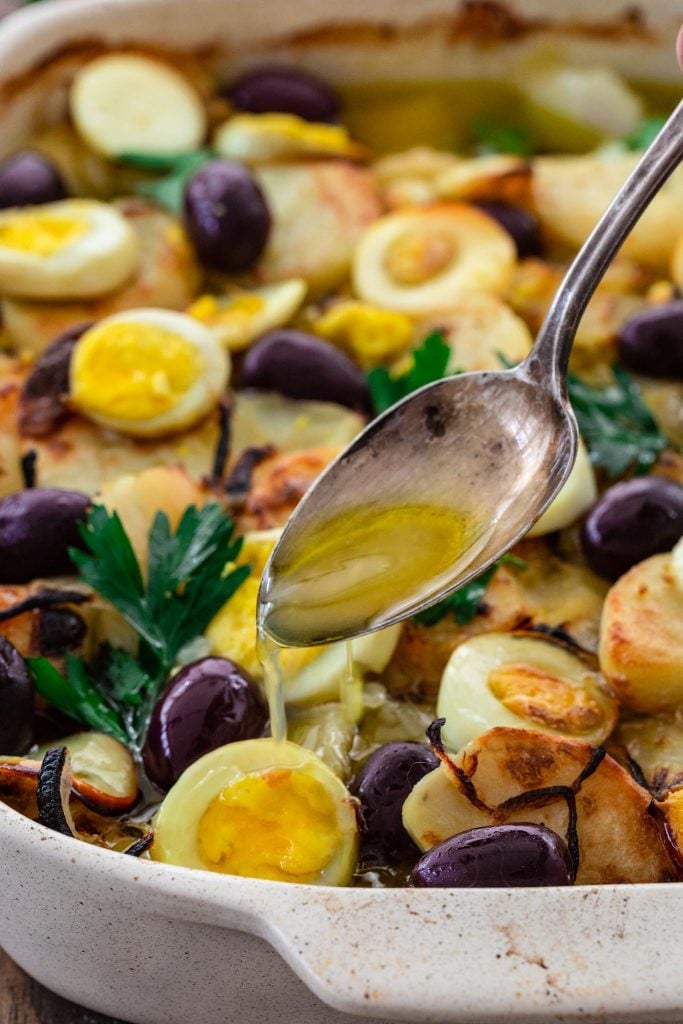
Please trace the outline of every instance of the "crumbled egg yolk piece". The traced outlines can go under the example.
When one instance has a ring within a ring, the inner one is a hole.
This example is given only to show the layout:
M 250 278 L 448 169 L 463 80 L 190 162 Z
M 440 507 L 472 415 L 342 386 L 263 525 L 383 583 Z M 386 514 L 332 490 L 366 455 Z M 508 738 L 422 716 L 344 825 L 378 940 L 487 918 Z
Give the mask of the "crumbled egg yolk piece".
M 261 312 L 265 306 L 265 302 L 260 296 L 245 294 L 238 294 L 221 301 L 214 295 L 201 295 L 188 309 L 187 314 L 209 326 L 229 324 L 239 328 L 247 325 L 253 316 Z
M 267 561 L 275 545 L 277 536 L 269 530 L 262 533 L 247 534 L 236 565 L 251 565 L 251 573 L 238 590 L 215 616 L 207 628 L 206 636 L 210 643 L 212 654 L 232 658 L 256 678 L 262 678 L 263 672 L 257 653 L 257 609 L 260 580 Z M 285 678 L 292 676 L 322 654 L 326 647 L 284 648 L 280 653 L 280 666 Z
M 407 315 L 362 302 L 344 301 L 333 306 L 315 322 L 314 329 L 320 336 L 346 350 L 366 369 L 393 359 L 405 353 L 411 342 L 414 332 L 413 323 Z
M 75 352 L 72 370 L 72 398 L 79 407 L 94 414 L 128 420 L 148 419 L 172 409 L 202 375 L 205 367 L 204 358 L 194 345 L 180 335 L 152 324 L 118 321 L 103 324 L 88 331 L 79 342 Z
M 603 710 L 587 691 L 577 687 L 562 679 L 526 663 L 503 665 L 490 673 L 488 683 L 492 692 L 508 710 L 535 723 L 576 735 L 591 731 L 602 723 L 605 716 Z
M 59 216 L 33 211 L 18 211 L 15 216 L 0 226 L 0 246 L 46 259 L 64 249 L 88 231 L 88 224 L 72 217 Z
M 316 881 L 333 858 L 342 840 L 335 804 L 325 787 L 308 772 L 274 768 L 261 773 L 246 775 L 224 790 L 213 799 L 200 820 L 198 831 L 198 847 L 202 858 L 210 869 L 241 876 L 302 883 Z

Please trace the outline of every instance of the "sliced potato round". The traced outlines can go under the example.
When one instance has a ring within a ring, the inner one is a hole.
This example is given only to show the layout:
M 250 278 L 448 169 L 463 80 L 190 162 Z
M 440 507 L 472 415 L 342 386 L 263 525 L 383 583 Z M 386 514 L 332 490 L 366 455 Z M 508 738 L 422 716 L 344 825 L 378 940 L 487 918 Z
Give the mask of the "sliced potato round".
M 656 882 L 672 880 L 678 876 L 656 822 L 650 812 L 651 795 L 635 783 L 631 776 L 608 755 L 578 787 L 576 782 L 596 751 L 589 743 L 521 729 L 494 728 L 467 746 L 452 762 L 462 770 L 465 781 L 470 780 L 480 804 L 473 803 L 451 765 L 444 762 L 417 784 L 403 805 L 403 824 L 421 850 L 430 849 L 445 839 L 472 828 L 504 822 L 541 823 L 566 838 L 569 818 L 566 800 L 558 795 L 502 811 L 502 803 L 524 793 L 557 786 L 578 788 L 576 799 L 579 864 L 576 881 L 580 884 L 606 884 L 628 882 Z
M 273 444 L 281 452 L 299 451 L 326 446 L 345 446 L 353 440 L 364 426 L 364 418 L 350 409 L 333 403 L 289 399 L 274 393 L 242 392 L 238 391 L 234 398 L 234 409 L 232 427 L 234 452 L 238 454 L 249 446 Z
M 13 208 L 0 213 L 0 292 L 13 296 L 46 300 L 55 299 L 77 299 L 101 296 L 123 285 L 137 270 L 139 258 L 138 241 L 128 221 L 112 206 L 95 200 L 66 199 L 34 207 Z
M 624 747 L 630 757 L 638 766 L 651 789 L 656 793 L 672 787 L 683 784 L 683 723 L 678 716 L 649 716 L 621 720 L 614 736 L 614 741 Z
M 177 865 L 249 877 L 327 885 L 348 885 L 357 861 L 357 827 L 354 803 L 342 782 L 314 753 L 290 742 L 276 744 L 272 739 L 257 739 L 229 744 L 209 753 L 190 766 L 167 795 L 155 820 L 155 840 L 152 852 L 153 859 Z
M 112 737 L 98 732 L 82 732 L 40 747 L 31 756 L 40 762 L 49 749 L 59 746 L 66 746 L 70 754 L 73 773 L 73 789 L 86 804 L 102 814 L 120 814 L 131 810 L 139 798 L 138 780 L 134 762 L 129 750 L 121 743 Z
M 259 167 L 255 171 L 255 177 L 264 191 L 273 219 L 273 226 L 266 249 L 252 275 L 258 283 L 281 281 L 296 277 L 304 279 L 314 297 L 336 288 L 347 278 L 354 249 L 364 230 L 381 213 L 382 207 L 373 177 L 367 169 L 344 161 L 321 160 L 313 162 L 284 164 Z
M 593 505 L 598 496 L 595 474 L 584 442 L 580 438 L 575 463 L 567 480 L 559 493 L 537 522 L 528 532 L 527 537 L 538 537 L 568 527 Z
M 437 701 L 437 715 L 445 719 L 443 738 L 446 745 L 456 751 L 489 729 L 498 726 L 532 729 L 552 734 L 577 738 L 597 744 L 605 740 L 615 726 L 618 710 L 617 702 L 605 691 L 600 676 L 577 651 L 544 636 L 520 633 L 488 633 L 468 640 L 455 649 L 444 671 Z
M 95 151 L 114 157 L 134 152 L 164 155 L 175 155 L 196 149 L 201 143 L 206 131 L 206 115 L 199 95 L 191 83 L 171 65 L 145 55 L 130 53 L 112 53 L 95 58 L 79 70 L 74 79 L 70 94 L 70 112 L 78 131 Z
M 423 331 L 440 330 L 451 349 L 447 372 L 461 371 L 498 370 L 502 369 L 501 355 L 513 363 L 521 362 L 530 351 L 533 340 L 525 322 L 518 316 L 498 296 L 484 292 L 476 292 L 452 297 L 450 308 L 442 314 L 419 322 Z
M 301 306 L 306 293 L 306 283 L 300 277 L 250 290 L 236 290 L 224 295 L 201 295 L 187 310 L 188 314 L 206 325 L 226 348 L 232 351 L 239 351 L 248 347 L 256 338 L 268 331 L 287 324 Z
M 366 154 L 365 148 L 354 142 L 350 137 L 347 129 L 341 125 L 311 122 L 292 114 L 285 113 L 245 114 L 236 114 L 217 128 L 214 138 L 214 147 L 220 156 L 249 164 L 256 164 L 313 157 L 337 157 L 351 159 L 362 159 Z
M 449 309 L 460 294 L 475 291 L 501 292 L 509 285 L 516 257 L 514 243 L 506 231 L 483 212 L 466 204 L 451 203 L 415 209 L 400 210 L 379 219 L 366 230 L 355 251 L 353 263 L 353 284 L 356 294 L 366 301 L 417 316 Z
M 2 302 L 3 323 L 13 344 L 19 352 L 34 355 L 40 354 L 51 341 L 61 333 L 74 325 L 94 322 L 121 310 L 146 306 L 181 310 L 189 304 L 196 292 L 198 275 L 196 259 L 183 229 L 176 219 L 158 207 L 143 200 L 129 198 L 117 202 L 114 206 L 130 225 L 138 241 L 139 261 L 136 273 L 123 287 L 101 298 L 84 301 L 40 301 L 7 297 Z
M 612 586 L 607 595 L 602 614 L 599 656 L 602 671 L 621 703 L 632 710 L 648 713 L 672 711 L 683 703 L 683 592 L 676 586 L 670 554 L 654 555 L 635 565 Z
M 534 160 L 532 189 L 533 203 L 543 226 L 550 234 L 575 248 L 580 247 L 638 161 L 639 155 L 634 153 L 603 151 L 575 157 L 541 157 Z M 622 255 L 664 271 L 668 269 L 672 251 L 683 232 L 683 168 L 678 168 L 655 197 L 622 246 Z
M 484 200 L 496 200 L 519 202 L 525 199 L 529 190 L 531 179 L 531 166 L 528 160 L 517 156 L 502 154 L 490 154 L 467 159 L 460 159 L 437 175 L 433 185 L 440 199 L 467 201 Z

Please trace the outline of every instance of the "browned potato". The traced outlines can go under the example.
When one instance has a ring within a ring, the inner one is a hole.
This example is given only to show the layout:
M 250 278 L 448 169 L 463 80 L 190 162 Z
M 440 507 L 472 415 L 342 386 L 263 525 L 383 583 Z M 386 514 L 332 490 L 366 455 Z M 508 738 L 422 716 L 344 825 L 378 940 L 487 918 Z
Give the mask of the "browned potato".
M 576 781 L 591 760 L 596 748 L 580 741 L 563 739 L 525 730 L 495 728 L 467 746 L 453 761 L 474 787 L 480 806 L 476 806 L 467 795 L 452 766 L 445 762 L 419 782 L 404 804 L 403 817 L 405 827 L 421 849 L 426 851 L 448 837 L 474 827 L 505 822 L 542 823 L 566 838 L 569 814 L 566 801 L 561 797 L 549 798 L 543 807 L 533 803 L 510 812 L 499 810 L 501 803 L 526 792 L 554 786 L 575 787 L 579 852 L 578 884 L 603 884 L 627 882 L 656 882 L 675 879 L 677 873 L 664 840 L 650 811 L 651 797 L 610 757 L 606 755 L 594 772 L 577 786 Z
M 271 455 L 254 467 L 249 493 L 237 515 L 241 530 L 264 530 L 284 525 L 305 493 L 317 477 L 339 452 L 340 448 L 329 446 L 304 451 Z
M 605 601 L 602 618 L 599 653 L 601 668 L 621 703 L 635 711 L 654 713 L 675 710 L 683 701 L 683 593 L 676 586 L 670 568 L 670 555 L 660 554 L 645 560 L 632 568 L 612 586 Z
M 627 754 L 642 772 L 649 787 L 656 792 L 660 792 L 671 787 L 683 784 L 683 723 L 675 716 L 648 716 L 621 721 L 613 737 L 615 744 L 621 745 Z

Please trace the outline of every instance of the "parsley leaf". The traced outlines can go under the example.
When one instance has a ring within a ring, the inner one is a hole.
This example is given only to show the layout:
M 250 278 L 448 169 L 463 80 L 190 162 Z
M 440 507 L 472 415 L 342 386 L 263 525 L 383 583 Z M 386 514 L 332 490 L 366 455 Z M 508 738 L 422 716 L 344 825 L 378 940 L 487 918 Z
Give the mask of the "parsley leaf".
M 142 747 L 150 715 L 182 648 L 202 633 L 212 618 L 249 575 L 250 566 L 231 567 L 243 546 L 241 539 L 233 539 L 234 523 L 219 504 L 211 503 L 198 510 L 194 505 L 186 510 L 174 533 L 164 512 L 157 513 L 149 534 L 146 583 L 129 539 L 118 515 L 94 504 L 81 531 L 86 550 L 69 552 L 84 581 L 113 605 L 140 636 L 137 658 L 122 649 L 104 647 L 93 665 L 86 666 L 81 659 L 67 654 L 65 678 L 44 658 L 29 661 L 37 689 L 59 709 L 87 725 L 126 741 L 138 752 Z
M 660 431 L 654 419 L 643 401 L 638 385 L 626 370 L 617 364 L 612 367 L 614 383 L 606 388 L 595 388 L 585 383 L 572 373 L 568 374 L 568 394 L 578 422 L 580 432 L 588 447 L 592 464 L 606 470 L 611 478 L 616 478 L 632 468 L 638 475 L 645 473 L 656 461 L 659 454 L 669 444 L 668 440 Z
M 646 118 L 628 135 L 624 138 L 623 142 L 627 149 L 632 150 L 643 150 L 648 148 L 655 138 L 666 122 L 667 118 L 662 115 L 657 115 Z
M 516 556 L 508 553 L 504 555 L 478 577 L 463 586 L 447 597 L 412 617 L 420 625 L 431 626 L 439 622 L 451 611 L 458 625 L 466 625 L 476 616 L 488 586 L 501 565 L 508 564 L 519 569 L 524 569 L 528 566 L 523 560 Z
M 425 337 L 421 345 L 412 352 L 410 366 L 398 375 L 385 367 L 377 367 L 368 373 L 367 378 L 375 411 L 377 415 L 422 386 L 442 378 L 446 375 L 446 371 L 451 351 L 441 332 L 435 331 Z
M 482 115 L 474 120 L 471 126 L 471 134 L 476 144 L 477 152 L 482 155 L 499 153 L 523 156 L 531 155 L 537 147 L 530 132 L 524 127 L 490 116 Z
M 156 202 L 177 215 L 182 211 L 185 186 L 192 174 L 215 155 L 213 150 L 204 148 L 175 156 L 162 156 L 155 154 L 132 152 L 121 154 L 120 159 L 144 170 L 166 172 L 163 176 L 154 180 L 138 182 L 136 189 L 139 194 Z

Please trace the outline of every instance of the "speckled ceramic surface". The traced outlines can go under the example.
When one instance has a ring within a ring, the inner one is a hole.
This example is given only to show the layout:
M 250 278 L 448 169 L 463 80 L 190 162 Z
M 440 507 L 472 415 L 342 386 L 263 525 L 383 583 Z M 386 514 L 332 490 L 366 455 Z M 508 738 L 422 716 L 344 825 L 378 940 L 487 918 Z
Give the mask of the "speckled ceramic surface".
M 355 890 L 292 886 L 190 871 L 121 856 L 58 835 L 28 821 L 0 803 L 0 942 L 25 970 L 58 993 L 86 1006 L 142 1024 L 343 1024 L 359 1016 L 376 1022 L 479 1024 L 572 1021 L 653 1024 L 683 1020 L 683 976 L 679 962 L 683 885 L 525 890 Z M 193 47 L 210 43 L 218 67 L 236 69 L 264 52 L 326 70 L 331 78 L 470 75 L 473 68 L 500 74 L 529 47 L 559 39 L 571 59 L 608 62 L 654 79 L 677 75 L 671 42 L 682 13 L 680 0 L 649 0 L 643 8 L 660 35 L 631 29 L 617 39 L 578 32 L 557 36 L 554 27 L 515 36 L 506 46 L 478 50 L 472 36 L 448 42 L 452 0 L 346 0 L 343 6 L 326 0 L 134 0 L 66 0 L 24 11 L 0 26 L 0 86 L 14 79 L 19 85 L 1 93 L 0 154 L 17 146 L 35 124 L 60 116 L 65 85 L 82 55 L 79 45 L 95 38 L 115 44 L 131 41 Z M 623 16 L 623 0 L 573 0 L 561 6 L 543 0 L 515 0 L 515 14 L 534 19 L 604 22 Z M 292 43 L 292 32 L 310 40 L 310 30 L 342 22 L 401 25 L 403 32 L 357 48 Z M 66 46 L 70 52 L 54 64 L 50 58 Z

